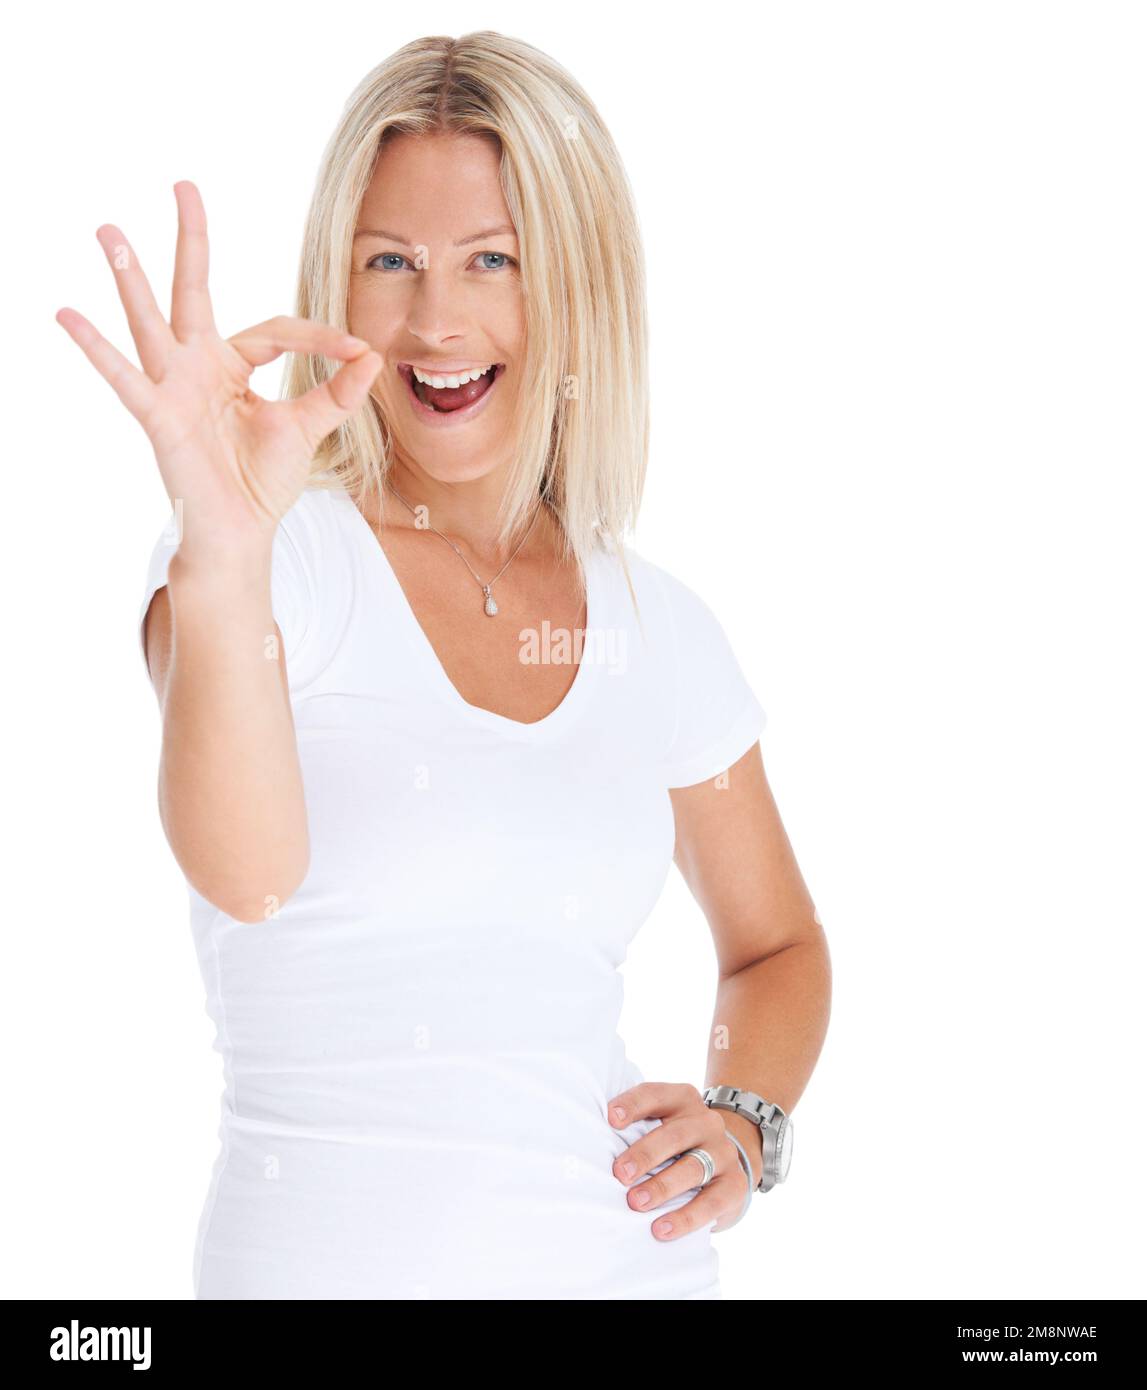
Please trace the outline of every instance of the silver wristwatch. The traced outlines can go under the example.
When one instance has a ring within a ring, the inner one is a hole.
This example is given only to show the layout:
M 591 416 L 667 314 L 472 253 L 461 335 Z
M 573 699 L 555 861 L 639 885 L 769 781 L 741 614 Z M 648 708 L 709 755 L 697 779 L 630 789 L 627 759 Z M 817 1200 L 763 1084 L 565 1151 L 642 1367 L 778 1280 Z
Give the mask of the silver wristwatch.
M 753 1121 L 761 1128 L 763 1157 L 762 1178 L 755 1190 L 764 1193 L 787 1178 L 792 1160 L 793 1132 L 792 1122 L 780 1108 L 752 1092 L 731 1086 L 717 1085 L 702 1091 L 702 1098 L 708 1106 L 732 1111 Z

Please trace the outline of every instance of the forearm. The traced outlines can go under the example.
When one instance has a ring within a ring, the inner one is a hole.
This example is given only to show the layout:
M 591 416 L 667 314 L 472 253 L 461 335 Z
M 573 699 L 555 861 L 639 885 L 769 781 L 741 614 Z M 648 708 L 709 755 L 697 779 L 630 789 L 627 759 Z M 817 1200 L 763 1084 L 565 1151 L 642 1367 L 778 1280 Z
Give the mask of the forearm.
M 811 1077 L 827 1032 L 831 997 L 831 965 L 823 934 L 787 947 L 719 980 L 706 1071 L 706 1086 L 730 1085 L 754 1092 L 790 1114 Z M 760 1181 L 762 1158 L 761 1132 L 753 1122 L 726 1110 L 721 1112 L 728 1128 L 741 1142 L 753 1167 L 755 1181 Z
M 256 922 L 287 900 L 307 871 L 309 853 L 304 797 L 289 696 L 286 691 L 282 652 L 276 650 L 268 552 L 238 558 L 224 570 L 183 564 L 178 553 L 171 561 L 168 579 L 172 610 L 172 653 L 164 702 L 159 797 L 164 830 L 186 877 L 201 895 L 239 920 Z

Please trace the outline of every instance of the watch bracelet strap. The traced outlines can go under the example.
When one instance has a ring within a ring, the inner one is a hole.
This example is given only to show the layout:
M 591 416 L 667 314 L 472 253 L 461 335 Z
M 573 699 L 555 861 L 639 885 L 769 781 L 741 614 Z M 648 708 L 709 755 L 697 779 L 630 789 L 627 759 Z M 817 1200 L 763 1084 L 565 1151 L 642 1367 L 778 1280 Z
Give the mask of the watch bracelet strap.
M 757 1125 L 761 1133 L 762 1153 L 762 1164 L 767 1165 L 764 1137 L 765 1127 L 778 1111 L 779 1107 L 744 1089 L 723 1084 L 707 1088 L 702 1094 L 705 1103 L 714 1108 L 723 1109 L 751 1120 Z M 767 1190 L 764 1186 L 766 1173 L 763 1165 L 761 1182 L 754 1190 L 761 1192 Z M 747 1094 L 760 1104 L 748 1105 L 742 1102 L 740 1097 Z M 718 1091 L 725 1091 L 731 1093 L 729 1097 L 718 1100 L 711 1094 Z M 750 1169 L 750 1186 L 752 1181 Z
M 737 1113 L 753 1120 L 763 1130 L 779 1111 L 779 1107 L 774 1103 L 766 1101 L 755 1093 L 738 1087 L 722 1084 L 707 1088 L 702 1094 L 707 1104 L 718 1104 L 720 1108 L 733 1109 Z M 712 1093 L 721 1091 L 731 1093 L 718 1101 Z M 753 1103 L 747 1103 L 742 1097 L 751 1097 Z

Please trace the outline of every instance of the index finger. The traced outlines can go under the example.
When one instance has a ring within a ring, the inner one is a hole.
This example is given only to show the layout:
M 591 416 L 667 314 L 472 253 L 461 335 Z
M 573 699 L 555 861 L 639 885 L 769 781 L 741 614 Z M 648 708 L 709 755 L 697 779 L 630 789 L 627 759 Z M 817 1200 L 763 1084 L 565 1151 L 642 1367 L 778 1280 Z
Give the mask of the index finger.
M 182 341 L 194 333 L 210 333 L 216 330 L 208 287 L 209 255 L 206 216 L 201 197 L 195 185 L 186 179 L 174 185 L 179 215 L 179 224 L 174 273 L 171 324 L 176 337 Z
M 674 1109 L 683 1107 L 693 1100 L 699 1099 L 699 1093 L 696 1088 L 687 1084 L 663 1083 L 644 1081 L 610 1099 L 606 1108 L 611 1125 L 625 1127 L 637 1119 L 648 1118 L 659 1118 L 670 1114 Z

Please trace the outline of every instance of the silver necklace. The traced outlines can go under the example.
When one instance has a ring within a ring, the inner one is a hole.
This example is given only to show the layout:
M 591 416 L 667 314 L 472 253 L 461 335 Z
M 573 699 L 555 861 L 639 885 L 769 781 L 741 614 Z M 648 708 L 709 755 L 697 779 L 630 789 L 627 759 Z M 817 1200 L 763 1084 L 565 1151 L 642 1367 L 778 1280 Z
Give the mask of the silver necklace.
M 483 591 L 485 597 L 484 612 L 491 617 L 498 613 L 498 606 L 491 592 L 493 584 L 500 578 L 525 543 L 536 521 L 541 508 L 540 500 L 536 507 L 530 523 L 521 541 L 499 572 L 488 582 L 483 582 L 473 569 L 464 555 L 450 538 L 433 526 L 428 526 L 452 547 L 463 561 Z M 388 479 L 385 479 L 388 487 L 410 512 L 417 517 L 415 509 L 401 496 Z

